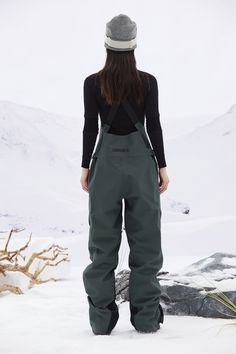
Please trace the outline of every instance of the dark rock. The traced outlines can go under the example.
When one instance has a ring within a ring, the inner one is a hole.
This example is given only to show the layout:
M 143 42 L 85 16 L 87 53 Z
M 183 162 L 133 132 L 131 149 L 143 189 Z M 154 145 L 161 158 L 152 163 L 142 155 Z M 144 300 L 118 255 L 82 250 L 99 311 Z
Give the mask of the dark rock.
M 236 308 L 236 255 L 223 253 L 216 253 L 208 257 L 204 258 L 188 266 L 178 273 L 171 273 L 162 271 L 157 274 L 157 278 L 160 283 L 162 291 L 160 301 L 165 314 L 174 315 L 187 315 L 207 317 L 218 318 L 234 318 L 235 314 L 235 309 L 234 311 L 228 308 L 216 299 L 215 296 L 220 297 L 224 302 L 226 298 L 222 298 L 222 293 L 229 298 Z M 120 302 L 129 301 L 129 280 L 130 270 L 123 270 L 116 275 L 116 300 Z M 225 283 L 227 279 L 227 288 Z

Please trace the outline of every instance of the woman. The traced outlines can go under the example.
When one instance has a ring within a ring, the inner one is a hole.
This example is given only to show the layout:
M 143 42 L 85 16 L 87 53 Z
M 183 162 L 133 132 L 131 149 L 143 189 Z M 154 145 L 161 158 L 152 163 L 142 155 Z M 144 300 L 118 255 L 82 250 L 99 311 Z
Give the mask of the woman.
M 138 332 L 155 332 L 159 329 L 164 317 L 163 310 L 159 302 L 161 291 L 156 275 L 163 263 L 161 244 L 161 215 L 160 194 L 166 190 L 169 182 L 166 169 L 163 140 L 158 108 L 158 88 L 156 79 L 152 74 L 137 70 L 134 54 L 137 30 L 136 23 L 121 13 L 106 24 L 105 44 L 107 55 L 105 67 L 97 73 L 89 75 L 84 82 L 84 90 L 85 120 L 83 132 L 83 150 L 81 183 L 83 190 L 89 192 L 89 240 L 88 244 L 91 262 L 83 271 L 83 279 L 89 306 L 89 319 L 93 334 L 110 334 L 119 319 L 118 307 L 115 301 L 116 296 L 114 271 L 118 264 L 118 253 L 121 241 L 122 225 L 122 199 L 125 205 L 125 228 L 130 249 L 129 260 L 130 273 L 129 286 L 130 322 Z M 101 127 L 98 141 L 94 154 L 93 152 L 98 132 L 98 112 L 101 119 Z M 147 130 L 152 146 L 149 143 L 144 126 L 144 115 L 146 115 Z M 89 169 L 91 157 L 92 161 Z

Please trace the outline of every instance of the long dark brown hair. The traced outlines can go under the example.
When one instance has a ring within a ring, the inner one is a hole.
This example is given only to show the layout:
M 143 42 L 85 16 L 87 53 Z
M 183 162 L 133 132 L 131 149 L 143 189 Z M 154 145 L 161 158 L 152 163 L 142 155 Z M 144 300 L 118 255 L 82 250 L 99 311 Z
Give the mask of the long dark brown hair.
M 98 75 L 101 94 L 106 100 L 107 104 L 112 105 L 114 102 L 119 104 L 130 95 L 134 96 L 138 104 L 144 103 L 145 91 L 145 85 L 144 81 L 145 77 L 148 81 L 148 76 L 143 72 L 142 76 L 136 67 L 136 60 L 134 54 L 134 50 L 128 51 L 114 51 L 106 48 L 107 55 L 105 64 L 102 70 L 96 73 Z

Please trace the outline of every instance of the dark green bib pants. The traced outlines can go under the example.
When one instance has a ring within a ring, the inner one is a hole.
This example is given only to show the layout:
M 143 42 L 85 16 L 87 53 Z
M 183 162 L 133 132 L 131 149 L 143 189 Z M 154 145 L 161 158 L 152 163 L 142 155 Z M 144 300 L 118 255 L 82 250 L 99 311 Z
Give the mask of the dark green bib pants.
M 144 126 L 136 117 L 134 111 L 128 101 L 124 101 L 123 104 L 134 124 L 138 130 L 127 135 L 117 135 L 108 133 L 110 126 L 118 105 L 112 105 L 107 121 L 100 130 L 99 139 L 97 146 L 93 155 L 88 178 L 89 200 L 89 238 L 88 245 L 91 262 L 83 271 L 83 279 L 89 306 L 89 320 L 94 334 L 109 334 L 116 324 L 119 318 L 118 307 L 115 301 L 116 296 L 115 287 L 115 276 L 114 271 L 118 264 L 118 254 L 121 242 L 122 226 L 122 198 L 125 203 L 125 228 L 130 249 L 129 258 L 130 275 L 129 282 L 130 320 L 136 330 L 144 332 L 155 332 L 163 321 L 164 317 L 163 310 L 159 302 L 161 291 L 160 285 L 156 275 L 163 265 L 163 256 L 161 246 L 161 213 L 158 166 L 155 156 L 147 137 Z

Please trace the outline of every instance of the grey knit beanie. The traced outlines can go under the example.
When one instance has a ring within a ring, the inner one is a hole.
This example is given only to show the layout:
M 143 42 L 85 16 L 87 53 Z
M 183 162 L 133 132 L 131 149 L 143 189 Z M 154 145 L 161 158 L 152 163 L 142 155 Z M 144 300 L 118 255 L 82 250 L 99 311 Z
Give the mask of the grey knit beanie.
M 127 51 L 134 50 L 137 46 L 137 26 L 135 22 L 130 19 L 127 15 L 123 14 L 119 14 L 119 15 L 112 18 L 106 25 L 105 41 L 104 46 L 109 49 L 116 51 Z

